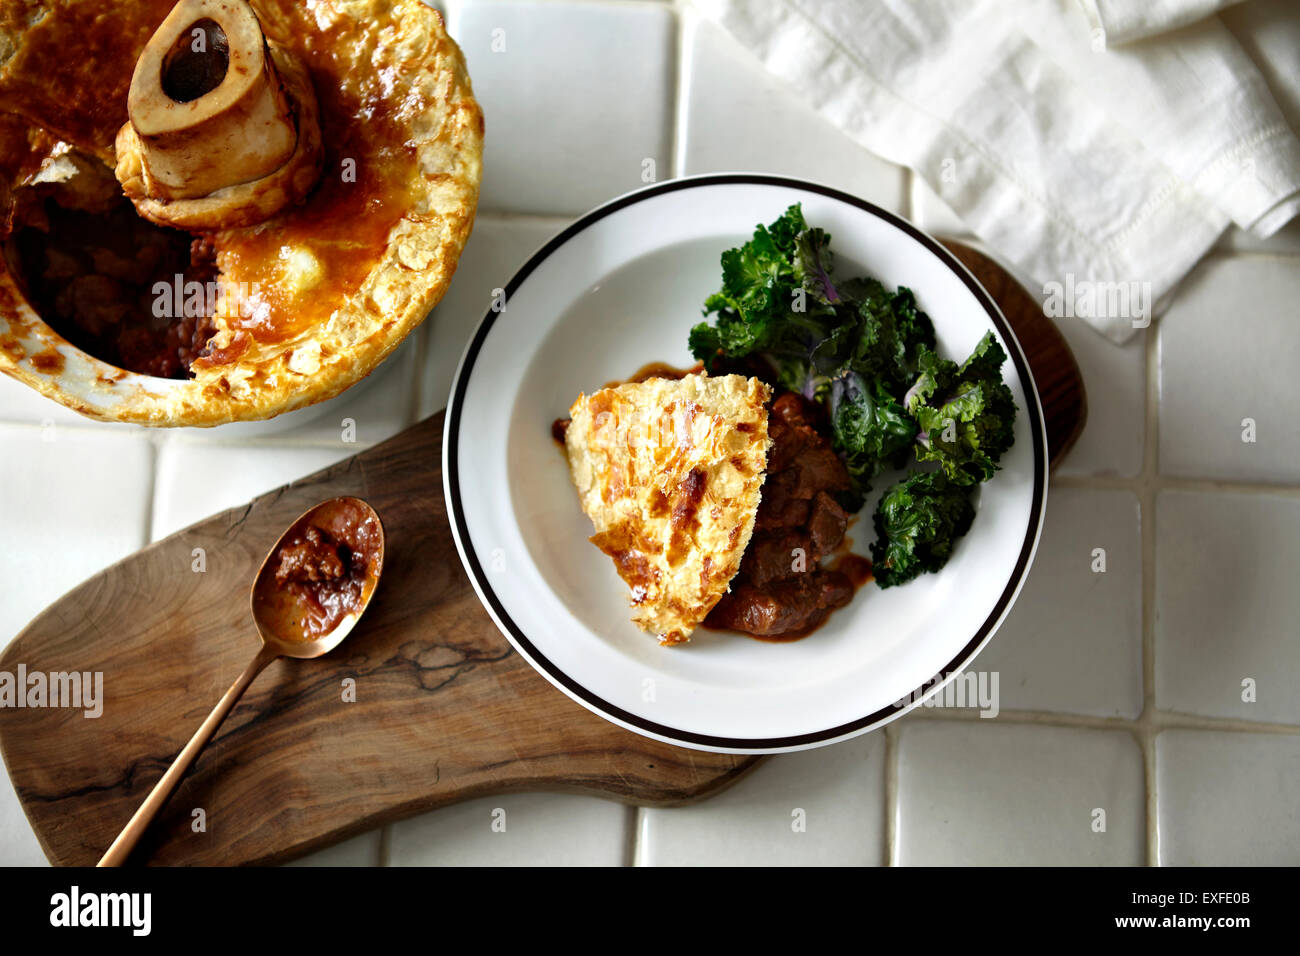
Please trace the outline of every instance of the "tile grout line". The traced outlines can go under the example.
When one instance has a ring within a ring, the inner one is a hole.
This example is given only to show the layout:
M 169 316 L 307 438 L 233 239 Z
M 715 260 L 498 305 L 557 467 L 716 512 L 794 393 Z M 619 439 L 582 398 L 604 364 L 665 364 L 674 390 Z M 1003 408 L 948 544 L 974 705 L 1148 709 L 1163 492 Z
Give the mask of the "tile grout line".
M 1278 736 L 1300 736 L 1300 725 L 1243 720 L 1236 718 L 1210 716 L 1174 711 L 1161 711 L 1153 708 L 1144 717 L 1102 716 L 1063 712 L 1001 709 L 996 717 L 997 721 L 1012 724 L 1042 726 L 1060 729 L 1082 729 L 1135 732 L 1146 726 L 1154 733 L 1170 730 L 1200 730 L 1221 733 L 1239 733 L 1270 734 Z M 923 705 L 905 715 L 909 720 L 962 722 L 983 720 L 977 708 L 927 708 Z
M 433 314 L 436 309 L 436 305 L 429 312 L 416 330 L 412 333 L 417 337 L 413 376 L 408 404 L 406 428 L 421 420 L 421 410 L 424 406 L 424 377 L 422 373 L 427 366 L 431 344 Z
M 1159 367 L 1158 334 L 1148 326 L 1145 344 L 1146 376 L 1144 395 L 1144 450 L 1139 497 L 1142 558 L 1141 562 L 1143 709 L 1138 720 L 1139 736 L 1143 757 L 1145 789 L 1145 825 L 1147 866 L 1159 866 L 1158 780 L 1155 743 L 1160 723 L 1156 701 L 1155 625 L 1156 609 L 1156 500 L 1158 492 L 1159 392 Z
M 1153 475 L 1148 477 L 1140 473 L 1133 477 L 1105 475 L 1054 475 L 1051 480 L 1057 487 L 1096 490 L 1128 490 L 1139 496 L 1146 490 L 1156 493 L 1167 491 L 1177 491 L 1201 494 L 1214 494 L 1218 493 L 1288 497 L 1300 497 L 1300 484 L 1277 484 L 1226 479 L 1198 478 Z
M 674 41 L 675 45 L 674 84 L 672 99 L 673 117 L 669 127 L 670 137 L 670 178 L 675 179 L 684 175 L 685 167 L 687 109 L 687 65 L 689 57 L 688 40 L 688 19 L 684 2 L 677 0 L 669 5 L 674 21 Z M 695 27 L 692 20 L 689 27 L 693 39 Z
M 150 445 L 151 461 L 149 472 L 149 483 L 146 499 L 146 506 L 144 518 L 143 541 L 141 548 L 147 547 L 153 540 L 154 518 L 159 483 L 164 436 L 160 435 L 149 435 L 148 440 Z
M 623 867 L 637 867 L 640 848 L 639 841 L 639 835 L 641 819 L 643 808 L 635 804 L 628 804 L 625 809 L 625 834 Z
M 884 798 L 884 830 L 885 838 L 883 845 L 885 866 L 897 866 L 898 771 L 899 731 L 896 721 L 892 721 L 883 728 L 885 741 Z

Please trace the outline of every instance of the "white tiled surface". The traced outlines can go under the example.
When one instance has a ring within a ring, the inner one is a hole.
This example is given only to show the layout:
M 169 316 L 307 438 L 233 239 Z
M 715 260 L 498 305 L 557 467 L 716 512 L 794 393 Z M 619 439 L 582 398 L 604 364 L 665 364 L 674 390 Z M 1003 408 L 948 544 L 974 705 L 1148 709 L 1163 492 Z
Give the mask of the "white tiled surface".
M 1010 710 L 1043 711 L 1137 718 L 1142 708 L 1141 657 L 1141 560 L 1138 499 L 1130 490 L 1055 488 L 1050 494 L 1040 550 L 1020 597 L 994 641 L 977 662 L 980 670 L 999 672 L 1000 707 Z
M 1162 708 L 1190 713 L 1300 725 L 1300 649 L 1297 645 L 1300 598 L 1296 585 L 1300 558 L 1300 497 L 1265 494 L 1211 494 L 1165 491 L 1156 502 L 1157 547 L 1155 644 L 1156 648 L 1156 698 Z
M 838 746 L 789 755 L 764 763 L 720 795 L 688 808 L 642 810 L 638 838 L 638 865 L 667 866 L 877 865 L 885 861 L 884 779 L 886 740 L 882 734 L 859 737 Z
M 1147 361 L 1145 340 L 1139 336 L 1122 346 L 1114 345 L 1081 319 L 1062 319 L 1058 324 L 1075 357 L 1087 387 L 1087 425 L 1059 470 L 1061 475 L 1135 477 L 1142 469 L 1146 426 L 1143 414 Z
M 0 425 L 0 449 L 4 449 L 0 473 L 0 500 L 7 502 L 0 562 L 0 580 L 6 582 L 0 596 L 0 631 L 6 642 L 45 606 L 92 573 L 145 545 L 154 461 L 154 448 L 133 429 L 83 429 L 48 423 L 25 426 Z M 0 782 L 0 863 L 35 864 L 45 861 L 6 774 Z M 95 481 L 85 480 L 88 471 L 94 472 Z
M 683 174 L 754 170 L 796 176 L 840 188 L 892 210 L 900 210 L 906 187 L 905 171 L 870 154 L 843 135 L 778 82 L 752 67 L 750 54 L 717 25 L 689 17 L 683 32 L 690 82 L 686 85 L 679 159 Z
M 384 834 L 383 830 L 374 830 L 343 841 L 287 864 L 291 866 L 375 866 L 380 864 L 383 839 Z
M 419 416 L 424 417 L 446 407 L 455 372 L 470 337 L 492 304 L 497 290 L 504 288 L 515 271 L 542 245 L 564 227 L 569 220 L 520 217 L 506 219 L 481 216 L 459 262 L 455 278 L 449 290 L 420 331 L 425 350 L 419 378 Z
M 357 446 L 339 442 L 338 447 L 233 445 L 191 441 L 177 434 L 163 441 L 159 453 L 156 491 L 154 496 L 151 531 L 152 540 L 163 538 L 212 514 L 244 503 L 257 495 L 319 470 L 357 452 Z M 203 495 L 195 495 L 194 488 L 203 488 Z
M 693 807 L 649 811 L 567 794 L 522 794 L 483 798 L 362 835 L 302 860 L 321 864 L 564 863 L 1275 862 L 1300 863 L 1294 795 L 1300 783 L 1300 708 L 1290 690 L 1300 679 L 1300 592 L 1292 585 L 1300 527 L 1300 387 L 1288 361 L 1300 351 L 1300 224 L 1267 241 L 1230 233 L 1186 285 L 1155 329 L 1119 350 L 1077 322 L 1063 327 L 1089 387 L 1089 427 L 1057 473 L 1035 570 L 1013 615 L 975 666 L 999 676 L 1000 714 L 993 719 L 945 708 L 923 708 L 876 734 L 820 751 L 772 758 L 728 791 Z M 479 220 L 451 290 L 425 327 L 368 380 L 328 405 L 263 424 L 166 435 L 86 422 L 0 376 L 0 492 L 13 509 L 0 560 L 0 581 L 21 570 L 25 586 L 0 590 L 0 641 L 14 635 L 46 602 L 114 559 L 185 524 L 345 457 L 443 406 L 459 354 L 492 296 L 530 252 L 586 209 L 645 181 L 713 170 L 746 169 L 802 176 L 845 188 L 942 234 L 965 233 L 963 224 L 920 179 L 866 154 L 768 79 L 735 44 L 676 3 L 579 0 L 551 3 L 440 3 L 463 46 L 487 116 L 486 180 Z M 0 863 L 38 863 L 42 857 L 6 779 L 0 785 Z M 1257 442 L 1240 442 L 1243 417 L 1257 419 Z M 1257 701 L 1240 700 L 1245 677 L 1256 678 Z M 1090 570 L 1096 547 L 1106 548 L 1107 572 Z M 1106 809 L 1106 833 L 1091 831 L 1095 808 Z M 343 419 L 353 419 L 357 443 L 343 442 Z M 491 828 L 497 809 L 505 811 L 505 832 Z
M 971 234 L 969 229 L 960 218 L 928 184 L 920 175 L 912 175 L 910 179 L 911 218 L 922 228 L 933 235 L 966 236 Z
M 1160 468 L 1163 473 L 1176 476 L 1300 484 L 1300 377 L 1294 374 L 1295 355 L 1300 354 L 1300 324 L 1296 321 L 1300 295 L 1300 268 L 1294 258 L 1253 256 L 1212 256 L 1181 289 L 1170 312 L 1158 326 L 1160 362 Z M 1247 419 L 1254 422 L 1253 441 L 1250 434 Z
M 905 865 L 1134 865 L 1143 862 L 1144 800 L 1143 766 L 1140 748 L 1129 732 L 1007 724 L 991 719 L 980 723 L 909 722 L 899 734 L 896 864 Z
M 626 863 L 629 808 L 613 802 L 586 797 L 539 793 L 535 794 L 507 794 L 472 800 L 390 826 L 389 866 L 536 865 L 614 866 Z
M 595 11 L 587 2 L 477 2 L 447 4 L 447 25 L 464 50 L 475 91 L 487 118 L 481 210 L 561 215 L 581 213 L 606 199 L 670 175 L 677 24 L 672 10 L 661 4 L 608 4 Z M 593 17 L 599 17 L 599 32 L 593 32 Z
M 1262 865 L 1295 866 L 1300 856 L 1300 816 L 1296 812 L 1295 794 L 1300 790 L 1300 739 L 1293 735 L 1222 733 L 1210 731 L 1171 730 L 1161 734 L 1156 740 L 1159 831 L 1159 862 L 1163 865 Z

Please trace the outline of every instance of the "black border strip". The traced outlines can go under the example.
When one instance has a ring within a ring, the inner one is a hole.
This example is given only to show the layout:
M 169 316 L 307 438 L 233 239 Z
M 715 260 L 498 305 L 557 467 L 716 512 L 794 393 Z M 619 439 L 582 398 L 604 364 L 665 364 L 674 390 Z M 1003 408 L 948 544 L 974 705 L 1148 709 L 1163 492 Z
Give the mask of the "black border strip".
M 507 301 L 534 270 L 568 239 L 609 215 L 641 201 L 679 190 L 727 184 L 767 185 L 815 193 L 849 204 L 888 222 L 914 238 L 945 262 L 974 294 L 1005 341 L 1016 347 L 1007 349 L 1026 391 L 1034 460 L 1034 485 L 1031 518 L 1015 569 L 1002 594 L 972 640 L 938 673 L 949 674 L 967 665 L 1003 613 L 1026 572 L 1041 520 L 1046 478 L 1046 460 L 1037 389 L 1015 335 L 990 296 L 959 261 L 941 245 L 907 221 L 867 201 L 830 187 L 789 177 L 760 174 L 715 174 L 671 180 L 631 192 L 591 211 L 552 238 L 517 271 L 503 291 Z M 506 611 L 491 587 L 474 550 L 466 524 L 459 488 L 459 438 L 461 411 L 471 371 L 498 313 L 489 308 L 462 359 L 449 404 L 446 429 L 447 491 L 451 515 L 469 573 L 514 642 L 554 681 L 592 709 L 627 725 L 678 742 L 731 750 L 777 750 L 814 744 L 845 736 L 901 715 L 907 709 L 890 705 L 860 719 L 821 731 L 778 738 L 729 738 L 696 733 L 653 722 L 612 705 L 575 681 L 540 653 Z M 917 701 L 936 688 L 921 686 L 907 695 Z

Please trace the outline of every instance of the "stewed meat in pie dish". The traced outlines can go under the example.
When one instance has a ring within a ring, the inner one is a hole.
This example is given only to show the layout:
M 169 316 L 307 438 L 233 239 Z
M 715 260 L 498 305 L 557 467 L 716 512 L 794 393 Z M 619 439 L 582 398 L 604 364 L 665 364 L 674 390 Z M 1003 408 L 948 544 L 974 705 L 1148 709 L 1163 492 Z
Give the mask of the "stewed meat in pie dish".
M 413 0 L 0 0 L 0 370 L 92 418 L 161 426 L 210 425 L 272 416 L 332 397 L 367 375 L 420 323 L 446 290 L 473 224 L 481 174 L 483 122 L 462 57 L 436 10 Z

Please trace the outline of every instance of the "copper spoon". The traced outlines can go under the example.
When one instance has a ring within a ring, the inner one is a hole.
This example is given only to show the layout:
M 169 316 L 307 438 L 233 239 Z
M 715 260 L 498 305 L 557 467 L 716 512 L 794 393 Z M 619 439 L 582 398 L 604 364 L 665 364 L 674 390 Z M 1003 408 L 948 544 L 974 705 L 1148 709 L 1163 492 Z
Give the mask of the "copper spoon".
M 174 792 L 191 765 L 259 673 L 276 658 L 310 659 L 320 657 L 334 649 L 347 637 L 370 602 L 382 571 L 384 555 L 384 531 L 377 512 L 359 498 L 341 497 L 325 501 L 304 513 L 286 530 L 264 560 L 249 595 L 253 617 L 263 644 L 258 653 L 208 716 L 98 863 L 98 867 L 122 866 L 150 824 Z M 329 632 L 312 639 L 301 618 L 295 615 L 290 593 L 276 581 L 277 554 L 292 536 L 312 525 L 329 529 L 331 518 L 338 520 L 350 511 L 359 525 L 373 522 L 375 537 L 359 601 Z

